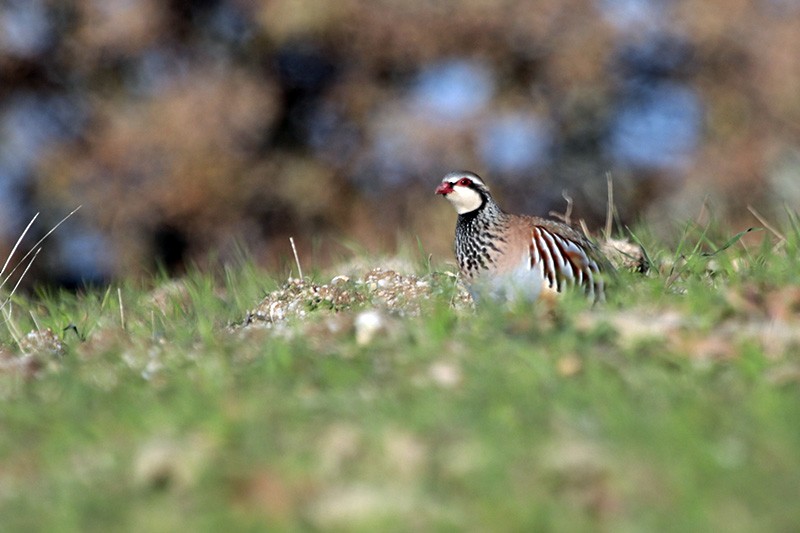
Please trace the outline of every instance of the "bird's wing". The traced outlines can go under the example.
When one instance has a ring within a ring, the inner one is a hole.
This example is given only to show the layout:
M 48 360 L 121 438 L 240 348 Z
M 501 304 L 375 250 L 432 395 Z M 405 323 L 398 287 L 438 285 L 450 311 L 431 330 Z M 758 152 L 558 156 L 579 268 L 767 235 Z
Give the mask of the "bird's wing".
M 532 217 L 528 219 L 530 226 L 530 254 L 531 268 L 541 264 L 542 274 L 549 286 L 558 291 L 569 285 L 582 285 L 589 295 L 598 298 L 603 296 L 603 280 L 600 274 L 601 269 L 596 258 L 598 252 L 595 246 L 578 231 L 566 225 Z

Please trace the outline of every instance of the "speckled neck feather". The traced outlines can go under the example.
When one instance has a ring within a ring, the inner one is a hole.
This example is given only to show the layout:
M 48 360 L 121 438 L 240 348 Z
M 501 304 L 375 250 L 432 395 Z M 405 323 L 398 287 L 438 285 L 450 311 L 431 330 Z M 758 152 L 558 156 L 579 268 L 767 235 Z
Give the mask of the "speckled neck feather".
M 488 268 L 490 264 L 495 263 L 496 257 L 500 252 L 498 245 L 505 242 L 504 233 L 507 226 L 508 215 L 501 210 L 490 195 L 484 193 L 482 206 L 473 211 L 458 215 L 455 238 L 455 254 L 460 270 L 469 278 L 475 277 L 480 271 Z

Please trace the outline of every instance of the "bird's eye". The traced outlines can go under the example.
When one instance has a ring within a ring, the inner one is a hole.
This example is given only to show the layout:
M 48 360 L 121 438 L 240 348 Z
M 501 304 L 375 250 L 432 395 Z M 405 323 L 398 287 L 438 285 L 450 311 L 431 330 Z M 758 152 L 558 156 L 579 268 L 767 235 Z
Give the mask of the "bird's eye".
M 463 186 L 470 186 L 472 183 L 470 179 L 465 177 L 463 178 L 462 178 L 458 181 L 458 185 Z

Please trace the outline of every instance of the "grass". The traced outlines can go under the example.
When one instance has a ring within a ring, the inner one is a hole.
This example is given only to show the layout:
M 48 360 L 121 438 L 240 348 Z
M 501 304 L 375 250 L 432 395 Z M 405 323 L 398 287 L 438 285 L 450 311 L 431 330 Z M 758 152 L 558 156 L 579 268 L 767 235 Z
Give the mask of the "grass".
M 722 232 L 689 224 L 673 250 L 657 243 L 642 229 L 635 231 L 656 267 L 647 276 L 623 271 L 605 305 L 593 307 L 577 294 L 531 308 L 470 308 L 446 268 L 422 260 L 414 278 L 360 270 L 329 284 L 336 271 L 316 274 L 277 293 L 285 285 L 247 262 L 214 275 L 195 272 L 176 282 L 161 278 L 143 286 L 132 283 L 79 294 L 53 293 L 13 297 L 0 340 L 0 511 L 6 531 L 232 531 L 584 530 L 637 531 L 791 531 L 800 527 L 800 512 L 790 499 L 800 491 L 800 297 L 797 228 L 789 227 L 778 246 L 766 231 L 746 246 Z M 378 333 L 358 336 L 362 313 L 377 309 Z M 298 299 L 280 319 L 264 309 Z

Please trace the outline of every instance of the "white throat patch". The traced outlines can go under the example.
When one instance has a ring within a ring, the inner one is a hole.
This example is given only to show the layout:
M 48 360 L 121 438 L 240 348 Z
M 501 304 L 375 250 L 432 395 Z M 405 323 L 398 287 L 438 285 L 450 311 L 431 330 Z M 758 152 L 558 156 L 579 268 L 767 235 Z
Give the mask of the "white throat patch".
M 457 185 L 453 187 L 453 191 L 446 196 L 453 206 L 458 214 L 463 214 L 468 213 L 477 209 L 481 206 L 482 200 L 480 194 L 476 191 L 470 188 Z

